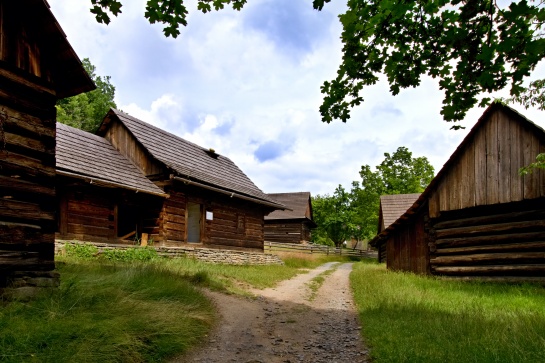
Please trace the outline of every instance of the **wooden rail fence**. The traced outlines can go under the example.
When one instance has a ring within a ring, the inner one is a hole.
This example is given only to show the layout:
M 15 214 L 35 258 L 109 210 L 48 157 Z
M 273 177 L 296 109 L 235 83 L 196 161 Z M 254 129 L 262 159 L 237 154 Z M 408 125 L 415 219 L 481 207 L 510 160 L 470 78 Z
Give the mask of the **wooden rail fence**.
M 307 245 L 272 242 L 264 241 L 264 253 L 283 252 L 293 252 L 313 254 L 339 255 L 344 256 L 349 256 L 373 258 L 377 258 L 377 252 L 364 250 L 345 248 L 337 248 L 328 246 L 308 244 Z

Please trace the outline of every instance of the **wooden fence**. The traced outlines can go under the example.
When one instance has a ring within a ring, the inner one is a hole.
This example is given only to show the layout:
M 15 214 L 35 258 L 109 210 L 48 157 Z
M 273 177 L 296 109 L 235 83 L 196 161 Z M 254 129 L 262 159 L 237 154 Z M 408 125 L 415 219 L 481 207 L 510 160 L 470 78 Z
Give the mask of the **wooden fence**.
M 377 251 L 372 251 L 344 248 L 337 248 L 328 246 L 309 244 L 307 245 L 271 242 L 265 241 L 264 244 L 264 253 L 285 252 L 293 252 L 313 254 L 339 255 L 344 256 L 349 256 L 373 258 L 377 257 Z

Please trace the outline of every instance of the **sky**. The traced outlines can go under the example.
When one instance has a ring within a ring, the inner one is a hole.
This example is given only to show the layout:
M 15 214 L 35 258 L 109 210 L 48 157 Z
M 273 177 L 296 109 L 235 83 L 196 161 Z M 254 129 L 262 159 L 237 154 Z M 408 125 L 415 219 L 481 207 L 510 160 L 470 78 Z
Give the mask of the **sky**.
M 108 25 L 98 24 L 90 12 L 91 0 L 48 0 L 52 10 L 80 59 L 89 58 L 99 76 L 109 76 L 116 89 L 115 101 L 118 108 L 140 119 L 232 159 L 265 193 L 309 191 L 313 194 L 332 194 L 339 183 L 349 190 L 352 181 L 359 180 L 361 165 L 377 166 L 384 158 L 384 153 L 393 153 L 400 146 L 408 147 L 415 157 L 426 156 L 437 173 L 483 112 L 482 108 L 473 108 L 461 124 L 466 130 L 450 130 L 451 124 L 443 121 L 440 112 L 443 95 L 436 80 L 425 77 L 419 87 L 403 90 L 396 96 L 391 96 L 386 78 L 363 90 L 364 103 L 353 110 L 349 122 L 322 123 L 319 110 L 322 100 L 320 86 L 326 81 L 334 79 L 342 57 L 341 26 L 337 15 L 344 12 L 347 1 L 333 0 L 320 11 L 314 11 L 311 0 L 250 0 L 240 12 L 230 9 L 204 14 L 197 10 L 196 0 L 185 0 L 189 13 L 187 25 L 176 39 L 164 37 L 161 25 L 150 25 L 144 17 L 145 0 L 124 0 L 121 14 Z M 513 107 L 544 128 L 543 111 Z M 544 78 L 545 67 L 541 63 L 533 74 Z

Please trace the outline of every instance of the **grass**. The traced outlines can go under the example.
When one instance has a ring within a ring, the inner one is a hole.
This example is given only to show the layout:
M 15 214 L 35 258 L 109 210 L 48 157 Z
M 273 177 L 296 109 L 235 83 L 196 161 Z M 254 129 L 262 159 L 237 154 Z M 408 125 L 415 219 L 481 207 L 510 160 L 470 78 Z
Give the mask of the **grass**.
M 362 324 L 362 333 L 376 362 L 545 362 L 545 290 L 541 286 L 448 281 L 405 273 L 387 271 L 384 265 L 364 262 L 354 265 L 351 281 Z
M 306 269 L 316 267 L 325 262 L 336 260 L 325 256 L 311 256 L 285 255 L 285 266 L 235 266 L 210 264 L 191 259 L 164 259 L 149 251 L 112 252 L 99 255 L 91 246 L 73 247 L 67 256 L 57 258 L 57 267 L 61 275 L 61 288 L 45 291 L 31 301 L 0 301 L 0 362 L 158 362 L 182 354 L 203 340 L 216 319 L 214 308 L 197 287 L 207 287 L 226 292 L 244 293 L 243 287 L 263 288 L 275 285 L 278 281 L 290 278 Z
M 3 304 L 0 308 L 0 362 L 154 362 L 182 353 L 203 339 L 215 319 L 212 305 L 190 282 L 157 265 L 131 264 L 114 264 L 95 261 L 86 261 L 64 258 L 58 265 L 61 275 L 61 288 L 45 292 L 30 302 L 17 301 Z

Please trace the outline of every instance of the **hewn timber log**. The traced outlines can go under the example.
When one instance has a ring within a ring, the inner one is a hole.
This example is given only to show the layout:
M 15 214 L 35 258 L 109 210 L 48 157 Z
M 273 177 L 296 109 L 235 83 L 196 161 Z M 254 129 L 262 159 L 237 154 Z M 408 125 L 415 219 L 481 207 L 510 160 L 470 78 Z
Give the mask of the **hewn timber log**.
M 525 264 L 523 265 L 494 265 L 472 266 L 437 266 L 439 267 L 432 266 L 432 270 L 438 274 L 453 275 L 480 275 L 497 274 L 523 274 L 543 276 L 545 273 L 545 264 Z
M 464 255 L 444 256 L 440 256 L 430 259 L 431 264 L 444 266 L 451 265 L 470 265 L 484 263 L 520 263 L 521 261 L 524 263 L 529 263 L 545 261 L 545 252 L 521 252 L 519 253 L 512 252 L 508 253 L 501 253 L 479 254 Z
M 545 210 L 532 210 L 530 211 L 526 211 L 492 215 L 488 215 L 469 218 L 454 219 L 440 222 L 433 224 L 434 228 L 439 229 L 445 229 L 491 224 L 528 220 L 545 219 Z
M 444 229 L 436 229 L 436 237 L 439 238 L 451 237 L 469 235 L 491 233 L 506 232 L 526 230 L 533 228 L 541 228 L 545 227 L 545 220 L 536 220 L 534 221 L 526 221 L 503 223 L 483 225 Z
M 533 250 L 540 250 L 545 251 L 545 241 L 540 241 L 536 242 L 526 242 L 516 243 L 500 244 L 496 244 L 477 246 L 460 247 L 456 248 L 451 248 L 437 249 L 435 253 L 438 255 L 443 255 L 466 254 L 481 252 L 505 252 L 510 251 L 519 252 Z
M 489 244 L 495 243 L 499 244 L 504 243 L 508 243 L 512 241 L 537 241 L 545 239 L 545 231 L 520 233 L 492 235 L 476 236 L 436 239 L 435 243 L 437 247 L 446 247 L 467 246 Z
M 467 281 L 495 282 L 500 283 L 535 283 L 545 285 L 545 277 L 523 276 L 444 276 L 440 279 L 446 280 Z

